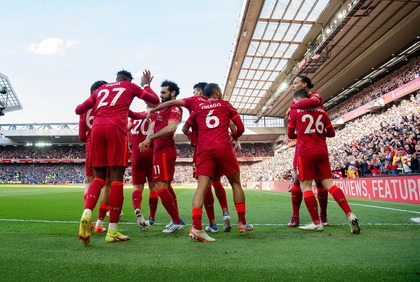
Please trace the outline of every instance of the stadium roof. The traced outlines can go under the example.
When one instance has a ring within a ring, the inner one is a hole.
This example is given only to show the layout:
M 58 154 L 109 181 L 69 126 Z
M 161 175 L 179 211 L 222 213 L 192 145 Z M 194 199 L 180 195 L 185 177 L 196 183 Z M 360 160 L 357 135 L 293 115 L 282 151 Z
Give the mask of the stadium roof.
M 22 106 L 10 82 L 7 76 L 1 73 L 0 74 L 0 100 L 1 104 L 6 108 L 3 110 L 3 114 L 4 113 L 17 110 L 21 110 Z M 5 90 L 5 93 L 3 93 L 3 90 Z
M 297 73 L 309 76 L 315 85 L 314 90 L 321 92 L 324 102 L 350 87 L 359 79 L 393 58 L 398 52 L 415 44 L 408 52 L 414 52 L 419 49 L 420 1 L 382 1 L 378 0 L 362 1 L 288 0 L 246 0 L 244 4 L 241 21 L 236 35 L 235 46 L 231 56 L 224 91 L 224 99 L 229 100 L 241 114 L 256 116 L 257 120 L 263 116 L 283 117 L 291 101 L 292 91 L 290 86 Z

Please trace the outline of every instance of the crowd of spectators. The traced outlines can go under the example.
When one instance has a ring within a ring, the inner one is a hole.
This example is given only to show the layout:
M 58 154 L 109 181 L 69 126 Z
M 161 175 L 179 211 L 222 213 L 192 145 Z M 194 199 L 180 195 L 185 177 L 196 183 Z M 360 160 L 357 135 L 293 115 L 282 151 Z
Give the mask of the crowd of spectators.
M 59 146 L 57 145 L 45 147 L 27 146 L 20 145 L 18 146 L 4 146 L 1 148 L 0 159 L 78 159 L 85 158 L 85 149 L 84 145 L 80 145 L 74 146 L 67 145 Z
M 45 184 L 68 183 L 84 183 L 85 179 L 85 170 L 83 164 L 0 164 L 0 183 L 38 184 Z
M 391 73 L 368 86 L 334 107 L 328 111 L 331 120 L 334 120 L 347 113 L 367 103 L 368 102 L 380 97 L 387 93 L 420 76 L 420 57 L 415 57 L 406 64 Z

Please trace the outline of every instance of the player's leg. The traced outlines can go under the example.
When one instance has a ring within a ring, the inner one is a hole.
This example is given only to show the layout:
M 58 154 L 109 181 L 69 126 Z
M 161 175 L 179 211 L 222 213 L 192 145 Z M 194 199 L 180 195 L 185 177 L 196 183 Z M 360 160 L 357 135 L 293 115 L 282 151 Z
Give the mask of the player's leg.
M 123 180 L 124 176 L 125 168 L 124 166 L 109 166 L 110 173 L 111 185 L 109 201 L 110 216 L 109 217 L 109 226 L 105 241 L 109 243 L 124 241 L 129 240 L 129 237 L 122 234 L 118 231 L 118 224 L 122 209 L 124 197 L 123 192 Z
M 317 197 L 320 209 L 320 217 L 321 221 L 324 226 L 328 226 L 327 210 L 328 202 L 328 191 L 323 187 L 321 181 L 316 179 Z
M 139 157 L 132 155 L 132 181 L 133 185 L 132 200 L 132 204 L 137 223 L 144 231 L 148 229 L 146 221 L 141 211 L 142 196 L 144 188 L 144 184 L 146 181 L 146 173 L 143 160 Z
M 158 201 L 159 197 L 157 192 L 155 188 L 155 184 L 152 182 L 148 182 L 149 190 L 149 216 L 147 222 L 148 226 L 154 225 L 156 213 L 158 205 Z
M 230 214 L 229 214 L 227 197 L 225 188 L 223 186 L 220 179 L 220 174 L 218 171 L 212 182 L 212 185 L 214 189 L 216 196 L 217 197 L 222 210 L 223 215 L 224 231 L 226 232 L 230 231 L 231 227 Z
M 91 235 L 92 216 L 92 212 L 96 205 L 99 198 L 102 187 L 105 185 L 106 167 L 98 167 L 94 168 L 95 179 L 90 183 L 85 199 L 84 210 L 81 217 L 80 221 L 79 230 L 78 236 L 81 242 L 87 245 L 90 243 Z
M 109 204 L 110 186 L 110 178 L 108 177 L 107 176 L 105 185 L 102 190 L 100 204 L 98 212 L 98 219 L 97 219 L 95 227 L 94 232 L 98 234 L 106 231 L 106 228 L 103 227 L 104 219 L 109 209 L 108 202 Z
M 155 188 L 160 199 L 164 207 L 168 213 L 171 217 L 171 223 L 161 232 L 168 233 L 172 233 L 185 227 L 185 224 L 181 218 L 173 196 L 169 190 L 170 181 L 173 179 L 175 168 L 176 152 L 176 148 L 168 148 L 164 150 L 158 150 L 154 152 L 153 161 L 153 178 L 155 182 Z
M 197 188 L 192 201 L 192 227 L 189 233 L 190 238 L 194 239 L 201 242 L 212 242 L 216 240 L 210 237 L 206 234 L 202 228 L 202 209 L 207 192 L 208 193 L 211 180 L 210 176 L 204 175 L 198 175 L 198 181 Z
M 215 218 L 214 205 L 214 198 L 213 193 L 211 188 L 211 184 L 209 184 L 208 190 L 204 198 L 204 205 L 209 222 L 209 226 L 206 226 L 205 231 L 213 233 L 217 233 L 218 231 Z
M 293 185 L 290 192 L 291 192 L 292 212 L 292 216 L 290 222 L 288 223 L 288 227 L 295 227 L 299 226 L 300 220 L 300 209 L 303 197 L 303 195 L 298 178 L 298 172 L 296 168 L 294 170 L 294 180 Z
M 245 213 L 246 215 L 246 208 L 245 195 L 241 185 L 240 178 L 240 172 L 239 170 L 229 175 L 227 175 L 227 177 L 232 187 L 234 204 L 237 211 L 238 217 L 239 231 L 242 233 L 246 232 L 254 230 L 253 229 L 253 225 L 247 223 Z
M 312 185 L 313 179 L 315 179 L 317 174 L 316 167 L 318 159 L 318 155 L 301 156 L 297 155 L 297 163 L 298 167 L 300 184 L 303 194 L 303 199 L 313 223 L 306 225 L 298 227 L 303 230 L 314 230 L 321 231 L 323 230 L 323 226 L 320 221 L 318 210 L 318 204 L 315 196 L 312 190 Z
M 303 230 L 312 230 L 321 231 L 323 230 L 323 226 L 320 220 L 318 210 L 318 204 L 315 196 L 312 190 L 312 180 L 301 180 L 301 188 L 303 191 L 303 195 L 304 201 L 311 218 L 312 222 L 313 223 L 306 225 L 298 227 Z
M 329 192 L 333 197 L 345 214 L 351 228 L 351 233 L 354 234 L 359 234 L 361 229 L 358 223 L 358 219 L 354 214 L 351 209 L 343 192 L 338 186 L 334 185 L 333 181 L 330 177 L 330 179 L 325 179 L 321 181 L 323 185 Z
M 292 186 L 290 190 L 291 194 L 292 210 L 292 216 L 290 222 L 288 223 L 288 227 L 295 227 L 299 226 L 300 220 L 300 209 L 303 197 L 303 194 L 300 186 L 300 182 L 298 178 L 297 160 L 298 156 L 298 151 L 296 147 L 293 162 L 294 181 Z

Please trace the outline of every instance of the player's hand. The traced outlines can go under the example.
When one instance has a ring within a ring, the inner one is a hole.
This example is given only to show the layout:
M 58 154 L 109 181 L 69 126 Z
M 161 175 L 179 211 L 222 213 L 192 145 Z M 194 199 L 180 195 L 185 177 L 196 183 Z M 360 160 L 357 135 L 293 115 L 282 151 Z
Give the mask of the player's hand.
M 235 140 L 235 151 L 240 152 L 241 150 L 241 144 L 239 140 Z
M 150 145 L 151 141 L 150 139 L 145 139 L 143 142 L 138 145 L 139 150 L 140 152 L 144 152 Z
M 154 76 L 152 76 L 150 70 L 145 70 L 144 72 L 143 70 L 143 75 L 141 79 L 141 85 L 142 87 L 147 84 L 151 84 L 152 80 L 153 80 Z

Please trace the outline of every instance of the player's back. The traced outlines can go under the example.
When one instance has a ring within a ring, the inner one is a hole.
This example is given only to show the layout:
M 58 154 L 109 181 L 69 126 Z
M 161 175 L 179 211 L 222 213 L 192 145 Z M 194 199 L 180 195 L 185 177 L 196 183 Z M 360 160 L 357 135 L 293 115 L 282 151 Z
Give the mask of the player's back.
M 208 101 L 208 98 L 205 96 L 190 96 L 192 97 L 185 98 L 183 99 L 185 108 L 187 108 L 190 113 L 193 113 L 196 109 L 197 111 L 198 106 L 200 103 Z
M 129 133 L 130 140 L 132 147 L 132 151 L 133 155 L 137 155 L 139 154 L 144 156 L 153 154 L 153 141 L 151 142 L 149 147 L 143 152 L 138 151 L 138 145 L 146 139 L 148 132 L 150 124 L 149 119 L 143 118 L 145 119 L 140 119 L 136 120 L 130 119 L 131 124 L 132 122 L 132 127 Z
M 193 115 L 195 119 L 195 122 L 198 128 L 198 142 L 197 149 L 199 153 L 205 150 L 221 149 L 222 148 L 232 147 L 229 131 L 228 131 L 230 120 L 238 113 L 229 102 L 222 100 L 210 100 L 198 104 L 198 109 Z
M 126 129 L 126 124 L 128 117 L 128 110 L 136 94 L 138 95 L 135 90 L 132 83 L 127 81 L 123 81 L 119 82 L 115 82 L 106 84 L 94 92 L 92 95 L 95 95 L 95 114 L 94 125 L 110 124 L 114 124 L 122 130 Z
M 318 108 L 308 108 L 306 109 L 297 109 L 292 111 L 291 115 L 291 119 L 295 119 L 295 128 L 297 136 L 297 147 L 300 155 L 328 154 L 326 139 L 325 129 L 332 126 L 330 121 L 324 109 Z

